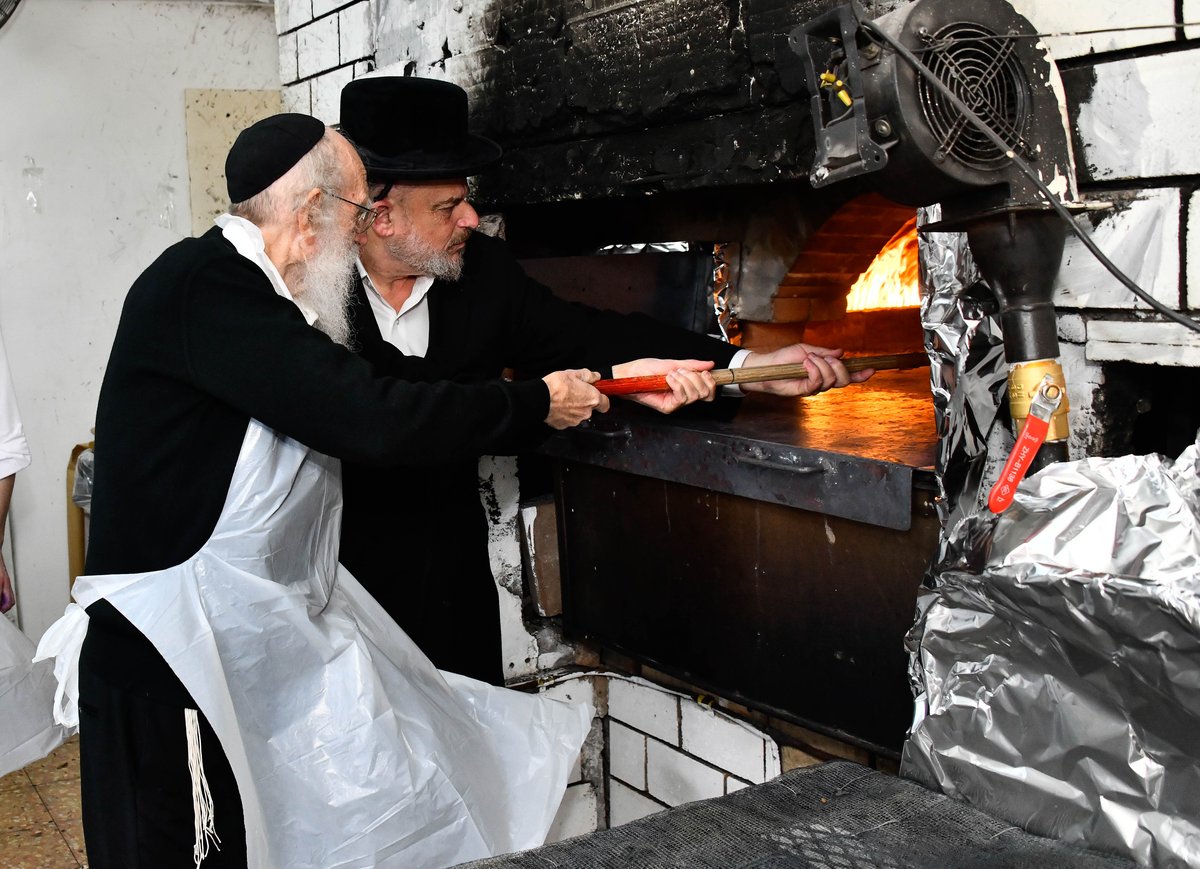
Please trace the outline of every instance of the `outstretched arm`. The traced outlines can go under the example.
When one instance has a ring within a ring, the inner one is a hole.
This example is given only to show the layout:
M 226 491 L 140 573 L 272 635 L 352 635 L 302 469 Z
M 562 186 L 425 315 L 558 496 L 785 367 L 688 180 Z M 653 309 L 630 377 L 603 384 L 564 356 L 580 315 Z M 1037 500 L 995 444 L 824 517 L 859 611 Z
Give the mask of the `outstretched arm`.
M 743 368 L 783 364 L 803 363 L 808 374 L 807 378 L 788 380 L 777 380 L 742 384 L 741 389 L 787 396 L 802 396 L 815 394 L 827 390 L 865 381 L 874 374 L 873 368 L 849 373 L 840 359 L 843 353 L 842 349 L 832 349 L 803 344 L 792 344 L 769 353 L 751 352 L 743 363 Z

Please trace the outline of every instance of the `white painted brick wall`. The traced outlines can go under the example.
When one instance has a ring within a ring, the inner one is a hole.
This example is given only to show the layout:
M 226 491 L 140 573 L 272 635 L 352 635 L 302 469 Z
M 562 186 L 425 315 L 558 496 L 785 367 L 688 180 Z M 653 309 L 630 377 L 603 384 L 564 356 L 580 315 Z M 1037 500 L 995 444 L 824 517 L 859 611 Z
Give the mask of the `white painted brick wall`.
M 1156 299 L 1172 308 L 1177 308 L 1179 300 L 1179 228 L 1180 202 L 1178 190 L 1172 189 L 1146 190 L 1138 194 L 1137 199 L 1103 215 L 1094 230 L 1085 218 L 1079 218 L 1079 224 L 1103 252 L 1123 271 Z M 1055 281 L 1054 303 L 1059 308 L 1149 308 L 1111 275 L 1074 235 L 1069 235 L 1064 250 L 1062 263 Z
M 282 111 L 312 114 L 311 85 L 309 81 L 304 81 L 290 86 L 282 87 Z
M 678 697 L 640 681 L 612 678 L 609 684 L 609 716 L 672 745 L 679 745 L 678 716 Z
M 610 720 L 608 737 L 609 769 L 611 775 L 640 790 L 646 790 L 647 785 L 646 774 L 646 750 L 647 736 L 629 728 L 614 720 Z
M 1183 9 L 1183 20 L 1186 22 L 1195 22 L 1200 21 L 1200 0 L 1184 0 Z M 1194 26 L 1185 28 L 1185 36 L 1190 39 L 1200 37 L 1200 26 Z
M 1073 36 L 1050 37 L 1045 40 L 1054 58 L 1060 59 L 1136 46 L 1174 41 L 1174 30 L 1170 28 L 1150 30 L 1119 30 L 1125 27 L 1174 24 L 1174 0 L 1142 0 L 1136 4 L 1124 0 L 1009 0 L 1016 10 L 1030 20 L 1040 33 L 1077 33 L 1082 31 L 1110 29 L 1103 33 Z
M 298 73 L 301 78 L 306 78 L 337 67 L 339 63 L 338 28 L 338 16 L 332 16 L 312 22 L 297 31 L 298 45 Z
M 754 732 L 728 716 L 694 702 L 683 701 L 681 705 L 681 719 L 682 747 L 685 751 L 751 782 L 760 783 L 766 780 L 766 741 L 761 733 Z
M 723 795 L 725 775 L 723 771 L 715 769 L 670 746 L 650 738 L 647 742 L 647 791 L 654 798 L 672 806 Z
M 595 789 L 589 782 L 568 787 L 546 838 L 547 843 L 560 841 L 595 831 L 598 827 L 599 805 Z
M 352 80 L 353 69 L 349 66 L 333 70 L 311 79 L 312 91 L 312 107 L 311 114 L 328 124 L 336 124 L 340 118 L 340 96 L 342 88 Z
M 609 821 L 610 827 L 615 827 L 664 810 L 666 807 L 615 780 L 610 782 L 609 789 L 609 806 L 610 810 Z
M 750 783 L 741 780 L 733 776 L 726 776 L 726 795 L 750 786 Z
M 340 60 L 343 64 L 373 55 L 374 51 L 372 25 L 373 14 L 370 2 L 360 2 L 339 12 L 339 46 Z
M 295 29 L 311 21 L 313 17 L 312 8 L 312 0 L 275 0 L 275 7 L 277 32 L 284 33 Z
M 1090 100 L 1079 109 L 1078 126 L 1084 149 L 1076 158 L 1090 167 L 1091 175 L 1099 180 L 1187 175 L 1200 173 L 1200 113 L 1189 110 L 1200 87 L 1200 49 L 1100 64 L 1094 67 L 1096 79 Z
M 1186 267 L 1188 292 L 1186 303 L 1189 308 L 1200 308 L 1200 192 L 1193 192 L 1188 199 L 1188 228 L 1186 236 Z
M 313 18 L 319 18 L 329 14 L 335 10 L 346 5 L 353 0 L 312 0 Z
M 285 85 L 295 82 L 298 78 L 298 39 L 296 33 L 290 33 L 280 36 L 279 43 L 280 60 L 279 61 L 281 82 Z
M 1141 363 L 1178 366 L 1200 366 L 1200 334 L 1174 323 L 1160 322 L 1133 323 L 1093 320 L 1088 323 L 1087 357 L 1090 361 L 1133 360 Z M 1180 399 L 1195 401 L 1194 397 Z

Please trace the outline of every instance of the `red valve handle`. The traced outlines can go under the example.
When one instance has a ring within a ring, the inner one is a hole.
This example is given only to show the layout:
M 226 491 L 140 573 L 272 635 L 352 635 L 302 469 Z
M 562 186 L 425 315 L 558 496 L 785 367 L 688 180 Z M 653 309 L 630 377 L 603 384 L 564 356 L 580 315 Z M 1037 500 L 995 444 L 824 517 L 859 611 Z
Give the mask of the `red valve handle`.
M 1024 424 L 999 479 L 989 493 L 988 506 L 993 513 L 1001 513 L 1011 505 L 1018 485 L 1024 477 L 1033 458 L 1045 440 L 1049 427 L 1049 421 L 1030 414 Z

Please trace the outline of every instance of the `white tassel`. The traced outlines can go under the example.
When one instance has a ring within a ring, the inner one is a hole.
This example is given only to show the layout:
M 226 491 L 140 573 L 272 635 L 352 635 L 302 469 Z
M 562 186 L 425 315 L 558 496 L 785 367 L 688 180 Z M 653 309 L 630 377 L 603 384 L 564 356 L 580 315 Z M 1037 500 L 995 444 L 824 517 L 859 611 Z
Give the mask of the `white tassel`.
M 215 831 L 213 800 L 204 774 L 198 712 L 192 709 L 185 709 L 185 717 L 188 754 L 188 764 L 192 787 L 195 840 L 193 854 L 197 869 L 208 854 L 210 844 L 219 850 L 220 840 Z

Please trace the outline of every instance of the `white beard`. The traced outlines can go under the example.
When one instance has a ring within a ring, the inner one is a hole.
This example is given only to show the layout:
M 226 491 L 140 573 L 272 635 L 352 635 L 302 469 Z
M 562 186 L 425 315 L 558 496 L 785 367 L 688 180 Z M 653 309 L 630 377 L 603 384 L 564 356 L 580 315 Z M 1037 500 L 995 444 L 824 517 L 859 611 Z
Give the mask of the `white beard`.
M 352 338 L 349 314 L 349 304 L 353 288 L 354 272 L 357 250 L 352 237 L 345 237 L 333 227 L 319 238 L 319 253 L 306 262 L 301 276 L 293 293 L 318 317 L 314 326 L 340 345 L 349 346 Z

